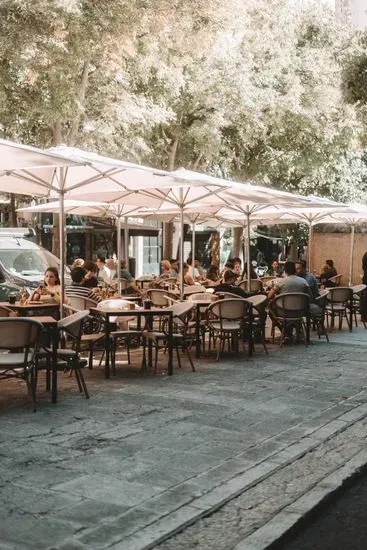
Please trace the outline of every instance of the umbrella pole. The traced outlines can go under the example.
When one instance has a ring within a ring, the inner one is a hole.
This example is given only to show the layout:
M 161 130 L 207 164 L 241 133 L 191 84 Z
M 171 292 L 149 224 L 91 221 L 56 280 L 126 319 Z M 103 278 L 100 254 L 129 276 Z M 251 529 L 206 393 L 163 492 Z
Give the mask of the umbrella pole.
M 250 289 L 251 272 L 250 259 L 250 214 L 248 210 L 246 213 L 247 233 L 247 271 L 248 289 Z
M 309 222 L 309 227 L 308 246 L 308 271 L 312 273 L 312 244 L 313 230 L 312 221 Z
M 121 241 L 121 216 L 118 216 L 117 219 L 117 271 L 118 287 L 118 291 L 120 295 L 121 293 Z
M 350 253 L 350 257 L 349 276 L 349 286 L 352 286 L 353 267 L 354 253 L 355 230 L 355 224 L 351 224 L 351 234 Z
M 60 288 L 60 319 L 64 318 L 63 317 L 63 305 L 64 301 L 65 281 L 65 222 L 64 199 L 64 193 L 63 189 L 60 193 L 59 223 L 59 229 L 60 251 Z M 60 187 L 63 187 L 64 172 L 63 168 L 60 168 Z
M 184 210 L 181 202 L 180 207 L 180 298 L 182 302 L 184 298 L 184 268 L 183 270 L 184 262 Z M 184 194 L 182 188 L 180 190 L 180 195 Z
M 128 216 L 124 217 L 124 251 L 125 259 L 127 263 L 128 268 L 129 266 L 129 235 L 128 220 Z
M 193 275 L 195 272 L 195 252 L 196 240 L 195 229 L 196 225 L 195 222 L 193 222 L 192 227 L 192 259 Z

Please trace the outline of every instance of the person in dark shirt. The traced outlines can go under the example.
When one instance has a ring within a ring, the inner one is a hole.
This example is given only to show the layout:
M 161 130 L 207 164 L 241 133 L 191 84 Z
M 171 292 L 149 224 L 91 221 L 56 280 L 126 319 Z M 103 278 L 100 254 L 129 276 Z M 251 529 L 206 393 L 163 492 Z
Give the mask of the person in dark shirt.
M 314 275 L 306 270 L 306 262 L 303 260 L 298 260 L 295 262 L 296 272 L 297 276 L 305 279 L 309 286 L 311 290 L 313 302 L 320 294 L 316 278 L 315 279 Z
M 88 288 L 96 288 L 98 287 L 98 283 L 97 274 L 98 269 L 96 265 L 93 261 L 88 261 L 84 263 L 84 268 L 86 272 L 82 286 Z
M 223 276 L 224 282 L 220 284 L 215 287 L 215 294 L 227 292 L 237 295 L 242 298 L 248 298 L 249 294 L 239 287 L 235 285 L 236 280 L 237 278 L 237 274 L 230 270 L 226 270 Z
M 362 264 L 363 276 L 362 283 L 367 285 L 367 252 L 365 252 L 362 258 Z
M 83 286 L 84 281 L 86 272 L 84 268 L 77 267 L 71 270 L 72 285 L 65 285 L 65 296 L 78 296 L 82 297 L 87 298 L 96 302 L 101 301 L 101 297 L 94 293 L 92 289 Z
M 333 277 L 337 275 L 337 271 L 334 266 L 333 260 L 326 260 L 325 264 L 322 268 L 320 274 L 320 283 L 326 287 L 327 288 L 334 287 L 336 286 L 334 282 L 329 280 Z

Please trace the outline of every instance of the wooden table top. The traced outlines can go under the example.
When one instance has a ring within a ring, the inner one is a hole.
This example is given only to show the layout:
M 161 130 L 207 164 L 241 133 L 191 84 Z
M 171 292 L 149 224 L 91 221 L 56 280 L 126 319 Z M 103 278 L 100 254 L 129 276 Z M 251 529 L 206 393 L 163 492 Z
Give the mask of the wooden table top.
M 137 315 L 145 315 L 149 314 L 160 315 L 168 315 L 172 312 L 172 308 L 157 308 L 145 309 L 143 308 L 127 310 L 123 309 L 103 307 L 94 307 L 89 310 L 104 314 L 108 314 L 112 316 L 124 315 L 128 315 L 132 316 Z
M 57 320 L 50 316 L 31 316 L 29 317 L 25 317 L 25 319 L 31 319 L 39 322 L 44 325 L 57 325 Z M 21 317 L 18 317 L 18 319 L 21 319 Z
M 10 309 L 23 310 L 37 309 L 54 308 L 59 308 L 60 304 L 56 302 L 50 303 L 45 303 L 33 301 L 25 304 L 21 304 L 18 300 L 15 304 L 12 304 L 8 302 L 0 302 L 0 306 L 6 307 Z

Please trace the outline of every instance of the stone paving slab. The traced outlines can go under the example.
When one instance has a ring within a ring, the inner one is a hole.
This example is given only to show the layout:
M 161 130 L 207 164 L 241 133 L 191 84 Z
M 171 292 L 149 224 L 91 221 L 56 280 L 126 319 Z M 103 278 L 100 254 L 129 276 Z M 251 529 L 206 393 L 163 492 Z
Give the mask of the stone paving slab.
M 105 382 L 102 370 L 86 371 L 91 398 L 88 402 L 79 395 L 72 380 L 62 379 L 59 404 L 51 406 L 48 394 L 40 392 L 38 413 L 32 414 L 24 396 L 25 390 L 21 383 L 13 384 L 8 398 L 0 397 L 0 459 L 5 467 L 0 470 L 0 486 L 4 495 L 0 520 L 2 525 L 0 543 L 6 548 L 44 548 L 55 550 L 81 548 L 147 549 L 214 510 L 327 440 L 367 416 L 364 355 L 367 341 L 360 330 L 356 347 L 337 342 L 338 335 L 333 336 L 333 346 L 318 340 L 306 349 L 302 345 L 275 350 L 267 357 L 259 350 L 250 362 L 241 356 L 228 355 L 219 362 L 204 360 L 198 362 L 196 374 L 187 367 L 175 372 L 173 376 L 144 374 L 137 370 L 119 371 L 115 378 Z M 47 533 L 53 526 L 55 535 L 52 541 Z M 17 530 L 9 527 L 16 517 Z M 32 534 L 27 541 L 26 530 L 31 530 Z

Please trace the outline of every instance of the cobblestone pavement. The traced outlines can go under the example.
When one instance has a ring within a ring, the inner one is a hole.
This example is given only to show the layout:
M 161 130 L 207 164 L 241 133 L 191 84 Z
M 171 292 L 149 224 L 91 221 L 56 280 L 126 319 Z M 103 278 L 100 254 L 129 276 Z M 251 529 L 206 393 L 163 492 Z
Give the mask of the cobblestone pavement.
M 86 401 L 76 390 L 75 380 L 65 377 L 60 380 L 59 404 L 52 405 L 46 392 L 40 391 L 38 411 L 32 414 L 22 383 L 3 383 L 0 399 L 0 481 L 2 500 L 0 515 L 0 550 L 45 549 L 53 550 L 94 549 L 135 550 L 152 547 L 192 523 L 197 522 L 159 546 L 163 549 L 206 548 L 247 550 L 261 547 L 252 536 L 285 506 L 306 494 L 308 489 L 362 451 L 366 438 L 367 394 L 365 387 L 365 359 L 367 332 L 360 328 L 351 335 L 344 333 L 332 335 L 332 342 L 315 341 L 306 349 L 300 346 L 272 350 L 266 357 L 259 347 L 253 359 L 245 360 L 242 355 L 226 355 L 219 363 L 207 359 L 197 362 L 197 372 L 193 374 L 188 366 L 168 377 L 163 372 L 156 376 L 133 369 L 119 369 L 116 377 L 105 382 L 101 368 L 85 372 L 92 399 Z M 211 518 L 217 518 L 219 528 L 213 533 Z M 302 512 L 293 508 L 293 519 Z

